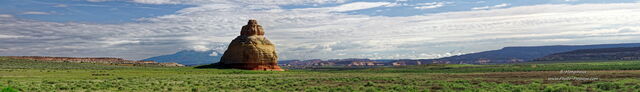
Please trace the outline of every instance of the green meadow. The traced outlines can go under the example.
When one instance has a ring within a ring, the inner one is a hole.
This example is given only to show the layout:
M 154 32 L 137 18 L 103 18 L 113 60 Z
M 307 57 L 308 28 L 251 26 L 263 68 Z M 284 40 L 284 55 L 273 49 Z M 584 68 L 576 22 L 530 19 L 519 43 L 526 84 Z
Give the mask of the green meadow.
M 431 92 L 448 92 L 452 91 L 475 92 L 582 92 L 586 91 L 635 92 L 640 92 L 640 61 L 593 61 L 571 62 L 538 62 L 517 64 L 489 65 L 440 64 L 411 66 L 364 68 L 332 67 L 323 67 L 312 69 L 305 69 L 289 70 L 281 72 L 275 71 L 254 71 L 230 69 L 198 69 L 191 67 L 147 67 L 119 66 L 84 63 L 49 62 L 13 59 L 0 57 L 0 86 L 3 92 L 19 91 L 17 92 L 62 91 L 80 92 L 89 91 L 132 91 L 136 92 L 179 91 L 204 92 L 235 91 L 296 91 L 323 92 L 330 91 L 387 92 L 392 91 L 404 92 L 408 91 Z

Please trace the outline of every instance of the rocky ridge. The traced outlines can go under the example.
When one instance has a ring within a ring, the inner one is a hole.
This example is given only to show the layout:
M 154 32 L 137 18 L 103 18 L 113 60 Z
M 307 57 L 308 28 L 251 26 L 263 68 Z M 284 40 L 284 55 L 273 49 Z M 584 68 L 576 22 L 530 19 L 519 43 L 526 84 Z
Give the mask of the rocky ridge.
M 119 58 L 106 58 L 102 57 L 98 58 L 94 58 L 82 57 L 83 58 L 77 57 L 57 57 L 37 56 L 8 56 L 9 58 L 20 59 L 24 59 L 40 61 L 55 62 L 62 62 L 83 63 L 88 63 L 107 64 L 114 65 L 135 66 L 181 66 L 185 66 L 184 65 L 176 63 L 160 63 L 153 61 L 136 61 L 126 60 Z

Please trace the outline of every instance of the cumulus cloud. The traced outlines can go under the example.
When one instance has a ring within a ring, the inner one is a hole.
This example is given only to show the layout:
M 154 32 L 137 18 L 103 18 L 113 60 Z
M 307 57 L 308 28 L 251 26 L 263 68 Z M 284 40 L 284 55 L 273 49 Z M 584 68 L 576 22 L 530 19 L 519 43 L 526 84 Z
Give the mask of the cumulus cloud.
M 588 44 L 626 42 L 633 42 L 637 39 L 640 13 L 632 12 L 640 10 L 637 3 L 621 4 L 544 5 L 526 6 L 500 9 L 491 9 L 483 11 L 468 11 L 441 13 L 425 15 L 390 17 L 384 16 L 352 15 L 335 12 L 342 11 L 350 11 L 380 7 L 391 3 L 379 2 L 353 2 L 330 7 L 299 9 L 282 9 L 277 6 L 283 3 L 260 1 L 255 1 L 262 4 L 257 4 L 232 2 L 203 4 L 180 10 L 174 14 L 142 19 L 135 23 L 111 24 L 63 23 L 48 22 L 10 18 L 0 18 L 0 32 L 4 35 L 23 37 L 0 40 L 0 55 L 50 55 L 73 56 L 108 56 L 132 59 L 140 59 L 152 56 L 167 54 L 186 49 L 224 51 L 225 45 L 238 35 L 241 27 L 249 19 L 257 19 L 265 28 L 268 39 L 275 43 L 282 60 L 290 59 L 369 58 L 432 58 L 496 49 L 506 46 L 568 44 Z M 315 9 L 334 12 L 311 12 Z M 201 2 L 215 2 L 195 0 L 188 3 Z M 311 0 L 298 1 L 301 2 L 315 2 Z M 180 0 L 175 0 L 180 3 L 185 3 Z M 355 9 L 346 9 L 348 6 Z

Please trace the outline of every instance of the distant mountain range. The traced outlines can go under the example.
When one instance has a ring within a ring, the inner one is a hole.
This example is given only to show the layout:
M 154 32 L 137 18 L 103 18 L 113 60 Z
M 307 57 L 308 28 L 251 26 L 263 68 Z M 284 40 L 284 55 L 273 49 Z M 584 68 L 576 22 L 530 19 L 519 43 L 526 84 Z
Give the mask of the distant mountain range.
M 183 50 L 173 54 L 157 56 L 149 58 L 142 60 L 143 61 L 147 61 L 166 62 L 174 62 L 186 65 L 198 65 L 209 64 L 214 63 L 219 61 L 222 55 L 222 53 L 217 52 L 213 50 L 205 51 L 185 50 Z M 211 54 L 214 53 L 216 54 Z
M 531 61 L 537 58 L 540 58 L 549 55 L 557 53 L 565 52 L 582 49 L 590 49 L 607 48 L 630 47 L 640 47 L 640 43 L 625 43 L 623 44 L 610 44 L 588 45 L 566 45 L 544 46 L 540 46 L 518 47 L 507 47 L 497 50 L 488 51 L 455 56 L 447 57 L 434 60 L 437 61 L 445 61 L 451 63 L 459 63 L 480 64 L 496 64 L 505 63 L 524 62 Z
M 540 58 L 557 53 L 567 52 L 575 50 L 586 49 L 612 48 L 629 47 L 640 47 L 640 43 L 624 43 L 622 44 L 610 44 L 588 45 L 565 45 L 543 46 L 512 47 L 506 47 L 501 49 L 468 54 L 455 56 L 447 57 L 436 59 L 410 59 L 388 60 L 370 60 L 373 61 L 391 63 L 395 62 L 411 64 L 415 63 L 420 62 L 420 64 L 443 63 L 452 64 L 497 64 L 512 63 L 533 61 L 535 59 Z M 170 62 L 175 62 L 186 65 L 195 65 L 210 64 L 219 61 L 223 53 L 216 52 L 212 50 L 206 51 L 183 50 L 178 52 L 174 54 L 158 56 L 142 60 L 145 61 Z M 296 63 L 300 63 L 300 61 L 314 61 L 312 60 L 292 60 Z M 281 64 L 288 64 L 290 60 L 278 62 Z M 210 55 L 215 52 L 218 55 L 212 56 Z M 350 59 L 344 59 L 347 60 L 352 60 Z M 351 59 L 354 60 L 359 60 L 357 59 Z
M 536 59 L 536 61 L 573 61 L 594 60 L 640 60 L 640 47 L 620 47 L 618 48 L 611 48 L 589 49 L 585 49 L 577 50 L 566 52 L 558 53 L 550 55 L 540 58 Z

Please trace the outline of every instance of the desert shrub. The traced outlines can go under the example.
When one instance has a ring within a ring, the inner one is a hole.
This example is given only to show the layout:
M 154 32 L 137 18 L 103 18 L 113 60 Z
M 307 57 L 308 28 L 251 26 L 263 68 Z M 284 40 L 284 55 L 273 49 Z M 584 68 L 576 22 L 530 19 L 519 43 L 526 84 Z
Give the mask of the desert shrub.
M 375 83 L 370 81 L 368 82 L 363 86 L 369 87 L 374 86 L 377 84 Z
M 365 90 L 365 92 L 384 92 L 374 87 L 367 87 Z
M 4 88 L 0 91 L 1 92 L 17 92 L 19 91 L 10 87 L 6 87 Z
M 596 84 L 596 88 L 597 88 L 601 90 L 609 90 L 620 89 L 622 85 L 621 83 L 609 82 L 604 82 Z
M 547 92 L 580 92 L 582 91 L 581 88 L 573 86 L 570 86 L 566 84 L 557 84 L 553 85 L 550 85 L 546 86 L 546 88 L 542 91 Z

